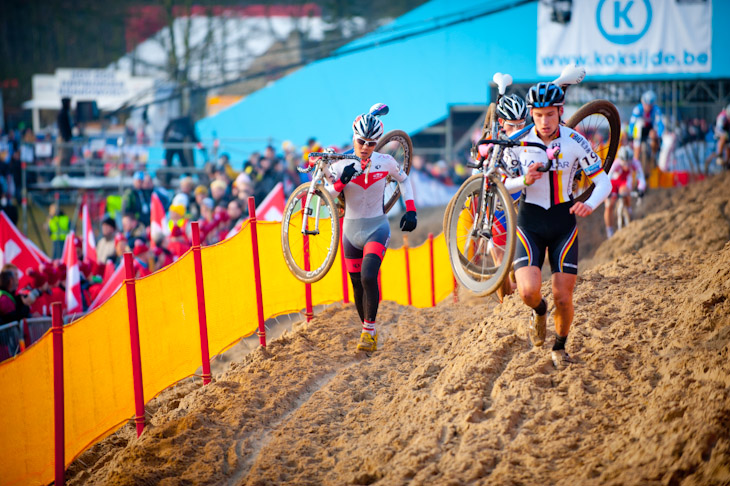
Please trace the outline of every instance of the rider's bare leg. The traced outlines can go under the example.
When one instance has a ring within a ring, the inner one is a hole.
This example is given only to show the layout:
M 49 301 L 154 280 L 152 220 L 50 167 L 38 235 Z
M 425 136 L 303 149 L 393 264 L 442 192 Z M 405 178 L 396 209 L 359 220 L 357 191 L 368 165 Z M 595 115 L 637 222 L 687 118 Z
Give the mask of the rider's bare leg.
M 573 297 L 573 293 L 577 277 L 577 275 L 557 272 L 552 274 L 552 280 L 553 298 L 555 306 L 554 320 L 555 322 L 555 329 L 558 335 L 563 337 L 568 335 L 572 322 L 574 314 Z
M 534 309 L 539 306 L 542 299 L 541 293 L 542 275 L 541 269 L 536 266 L 528 266 L 519 268 L 515 272 L 515 276 L 517 284 L 517 289 L 521 298 L 526 305 Z
M 606 229 L 608 235 L 612 230 L 612 224 L 614 220 L 613 214 L 614 212 L 614 208 L 616 204 L 616 199 L 612 195 L 607 198 L 605 202 L 604 218 L 604 222 Z

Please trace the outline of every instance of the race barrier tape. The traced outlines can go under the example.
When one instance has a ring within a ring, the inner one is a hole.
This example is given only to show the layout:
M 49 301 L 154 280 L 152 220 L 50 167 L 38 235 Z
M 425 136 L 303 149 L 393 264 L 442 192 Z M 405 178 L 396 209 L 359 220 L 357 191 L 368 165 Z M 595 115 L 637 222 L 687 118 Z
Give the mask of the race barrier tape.
M 114 432 L 133 416 L 140 434 L 144 426 L 144 404 L 172 385 L 194 374 L 210 356 L 220 354 L 239 340 L 258 331 L 263 346 L 266 342 L 256 309 L 261 307 L 266 318 L 307 309 L 308 314 L 313 306 L 348 300 L 353 292 L 340 257 L 325 277 L 311 286 L 311 304 L 307 298 L 307 286 L 290 274 L 281 252 L 280 223 L 257 222 L 253 216 L 239 233 L 223 242 L 199 250 L 202 272 L 196 280 L 195 247 L 173 264 L 142 279 L 129 278 L 109 300 L 89 314 L 42 337 L 22 353 L 0 364 L 0 387 L 2 391 L 0 421 L 0 485 L 50 484 L 63 484 L 63 470 L 89 446 Z M 453 292 L 455 285 L 443 236 L 430 238 L 420 247 L 387 250 L 381 269 L 381 299 L 422 308 L 433 306 Z M 131 319 L 136 312 L 138 320 L 139 362 L 135 365 Z M 257 299 L 254 257 L 255 242 L 260 250 L 261 292 Z M 54 405 L 54 341 L 57 347 L 56 386 L 62 401 Z M 210 381 L 210 369 L 203 365 L 203 383 Z M 65 418 L 60 425 L 54 419 L 54 413 Z M 204 302 L 198 302 L 199 289 L 203 289 Z M 55 457 L 64 457 L 60 466 Z

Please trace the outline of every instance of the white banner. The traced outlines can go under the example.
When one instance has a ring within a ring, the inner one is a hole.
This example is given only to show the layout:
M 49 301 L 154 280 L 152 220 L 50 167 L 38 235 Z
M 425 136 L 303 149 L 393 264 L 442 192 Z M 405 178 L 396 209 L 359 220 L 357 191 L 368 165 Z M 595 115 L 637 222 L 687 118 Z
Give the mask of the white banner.
M 72 108 L 79 101 L 95 100 L 99 109 L 115 109 L 126 102 L 141 103 L 153 101 L 155 79 L 147 77 L 132 77 L 125 73 L 102 69 L 82 69 L 58 68 L 54 75 L 37 74 L 32 76 L 33 100 L 29 103 L 24 104 L 24 108 L 60 109 L 62 97 L 68 97 L 72 99 Z
M 538 4 L 537 71 L 540 75 L 558 75 L 565 65 L 574 63 L 585 66 L 589 75 L 610 74 L 696 73 L 710 72 L 712 61 L 712 7 L 711 0 L 573 0 L 570 22 L 564 24 L 555 21 L 554 7 L 545 1 Z

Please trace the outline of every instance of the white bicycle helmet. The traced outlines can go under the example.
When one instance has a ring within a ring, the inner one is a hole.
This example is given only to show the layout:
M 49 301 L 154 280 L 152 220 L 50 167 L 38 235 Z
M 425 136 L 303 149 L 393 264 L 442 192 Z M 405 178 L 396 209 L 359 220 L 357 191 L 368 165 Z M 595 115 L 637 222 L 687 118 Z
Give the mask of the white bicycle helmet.
M 384 129 L 382 121 L 376 116 L 369 113 L 363 113 L 357 117 L 353 123 L 353 131 L 354 135 L 365 139 L 376 140 L 380 138 L 383 135 Z
M 564 103 L 564 90 L 555 84 L 550 82 L 540 82 L 529 89 L 527 96 L 527 102 L 529 107 L 534 108 L 539 108 L 555 106 L 562 106 Z
M 617 158 L 625 161 L 629 163 L 632 162 L 634 157 L 632 148 L 627 145 L 623 145 L 625 146 L 620 147 L 617 154 Z
M 650 105 L 655 103 L 656 101 L 656 95 L 654 91 L 653 90 L 649 90 L 645 92 L 644 92 L 641 97 L 641 102 L 645 104 L 649 104 Z
M 521 97 L 516 94 L 514 94 L 507 96 L 503 96 L 499 101 L 497 105 L 497 114 L 499 118 L 512 121 L 517 120 L 523 120 L 527 114 L 527 109 L 525 101 Z

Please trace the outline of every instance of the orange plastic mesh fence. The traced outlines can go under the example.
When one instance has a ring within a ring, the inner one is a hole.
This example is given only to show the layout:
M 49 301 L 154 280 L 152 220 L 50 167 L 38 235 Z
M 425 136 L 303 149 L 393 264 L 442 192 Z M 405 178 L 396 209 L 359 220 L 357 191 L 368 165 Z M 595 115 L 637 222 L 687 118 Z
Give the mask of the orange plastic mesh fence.
M 67 465 L 87 447 L 115 430 L 135 413 L 126 290 L 122 288 L 108 301 L 93 312 L 64 328 L 65 443 Z M 53 480 L 53 412 L 52 335 L 48 333 L 21 355 L 0 364 L 0 484 L 47 484 Z M 136 282 L 144 397 L 146 402 L 174 383 L 194 373 L 201 365 L 200 340 L 193 256 L 190 252 L 172 265 Z M 238 339 L 255 333 L 258 323 L 250 225 L 245 225 L 241 232 L 225 242 L 202 249 L 202 257 L 210 356 L 219 353 Z M 265 318 L 305 309 L 305 285 L 289 273 L 282 254 L 279 223 L 258 222 L 257 227 Z M 407 305 L 405 254 L 403 248 L 387 252 L 381 270 L 383 298 Z M 429 247 L 427 243 L 409 250 L 413 304 L 418 308 L 431 306 Z M 339 254 L 333 266 L 323 280 L 312 284 L 313 306 L 342 300 L 342 266 Z M 453 280 L 443 235 L 434 239 L 434 257 L 436 301 L 442 300 L 453 291 Z M 349 297 L 353 300 L 348 277 Z

